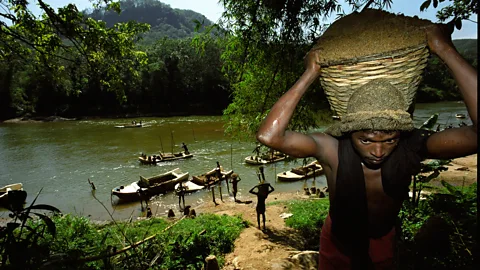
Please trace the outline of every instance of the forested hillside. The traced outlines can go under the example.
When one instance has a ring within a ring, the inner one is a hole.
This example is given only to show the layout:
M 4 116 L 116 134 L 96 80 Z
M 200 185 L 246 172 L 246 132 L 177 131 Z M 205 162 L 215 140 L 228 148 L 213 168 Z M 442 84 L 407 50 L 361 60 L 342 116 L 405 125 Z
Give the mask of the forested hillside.
M 103 9 L 95 9 L 91 11 L 82 11 L 87 15 L 97 20 L 101 20 L 105 21 L 108 27 L 112 27 L 116 23 L 123 22 L 127 22 L 131 20 L 141 23 L 146 23 L 151 26 L 149 31 L 143 35 L 144 43 L 152 43 L 159 39 L 164 37 L 173 38 L 182 38 L 193 37 L 195 33 L 196 20 L 205 26 L 209 26 L 213 23 L 203 15 L 191 10 L 173 9 L 168 5 L 156 0 L 128 0 L 120 2 L 121 14 L 111 10 L 106 11 Z
M 245 44 L 245 39 L 255 35 L 237 35 L 228 28 L 224 35 L 214 35 L 209 27 L 212 23 L 202 15 L 193 11 L 173 9 L 157 0 L 128 0 L 110 4 L 99 9 L 80 12 L 71 4 L 56 11 L 50 8 L 43 0 L 38 0 L 46 14 L 41 20 L 34 17 L 29 10 L 20 8 L 23 2 L 8 6 L 15 15 L 15 23 L 10 26 L 3 25 L 0 38 L 0 119 L 31 115 L 46 116 L 55 115 L 68 117 L 146 115 L 224 114 L 234 130 L 251 122 L 259 123 L 258 113 L 265 112 L 280 93 L 295 83 L 303 71 L 303 57 L 310 47 L 309 42 L 285 43 L 271 38 L 271 42 L 259 41 Z M 455 100 L 460 98 L 454 82 L 445 66 L 435 57 L 431 57 L 417 97 L 418 102 L 429 102 L 441 100 Z M 302 101 L 303 111 L 313 116 L 319 110 L 329 108 L 320 84 L 316 84 Z M 461 53 L 476 67 L 477 63 L 477 40 L 459 40 L 454 42 Z M 315 124 L 314 117 L 295 115 L 298 124 L 293 129 L 305 129 Z M 199 21 L 204 23 L 200 34 L 194 31 Z M 255 130 L 255 125 L 250 125 L 247 130 Z
M 463 55 L 468 58 L 476 59 L 478 54 L 477 39 L 456 39 L 458 40 L 453 40 L 453 42 L 458 51 Z

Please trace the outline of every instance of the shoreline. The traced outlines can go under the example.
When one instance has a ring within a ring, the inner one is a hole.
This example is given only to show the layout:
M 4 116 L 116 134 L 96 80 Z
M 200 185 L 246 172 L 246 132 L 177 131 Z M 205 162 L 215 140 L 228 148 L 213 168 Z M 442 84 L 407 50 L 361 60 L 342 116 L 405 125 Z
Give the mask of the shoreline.
M 431 180 L 430 185 L 436 187 L 442 187 L 441 180 L 445 181 L 457 187 L 470 185 L 477 182 L 477 153 L 469 156 L 453 159 L 446 167 L 449 169 L 446 171 L 442 171 L 439 176 Z M 235 203 L 232 196 L 224 197 L 224 202 L 220 202 L 220 198 L 217 194 L 216 200 L 219 205 L 215 206 L 212 200 L 207 200 L 196 206 L 191 208 L 196 210 L 197 214 L 207 213 L 236 215 L 237 214 L 247 214 L 246 217 L 250 217 L 255 214 L 256 200 L 256 196 L 247 193 L 241 196 L 237 196 L 237 199 L 243 202 L 251 201 L 251 203 Z M 313 196 L 304 195 L 302 192 L 298 190 L 289 192 L 274 192 L 268 196 L 266 201 L 268 214 L 269 204 L 273 202 L 283 201 L 297 199 L 306 199 L 313 198 Z M 102 225 L 114 222 L 106 216 L 104 219 L 90 219 L 91 222 L 97 225 Z M 0 216 L 0 226 L 6 226 L 7 223 L 14 219 Z M 167 217 L 167 213 L 154 213 L 154 217 Z M 174 210 L 178 219 L 183 214 L 178 210 Z M 133 220 L 140 220 L 144 217 L 138 217 Z M 5 209 L 4 213 L 7 216 L 9 212 Z M 114 221 L 128 221 L 128 219 Z

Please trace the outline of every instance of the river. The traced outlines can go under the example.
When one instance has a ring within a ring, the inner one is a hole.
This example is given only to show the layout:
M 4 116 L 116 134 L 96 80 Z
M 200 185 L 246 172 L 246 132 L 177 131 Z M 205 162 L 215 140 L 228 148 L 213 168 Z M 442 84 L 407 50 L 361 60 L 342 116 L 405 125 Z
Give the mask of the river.
M 244 158 L 252 154 L 255 144 L 254 138 L 249 142 L 239 142 L 224 136 L 222 120 L 220 116 L 191 116 L 187 117 L 155 118 L 136 118 L 147 126 L 143 128 L 120 129 L 113 126 L 129 122 L 133 119 L 102 119 L 56 122 L 26 123 L 0 123 L 0 186 L 21 182 L 28 193 L 27 204 L 31 203 L 38 193 L 36 204 L 47 204 L 55 206 L 65 213 L 86 216 L 96 220 L 110 220 L 109 213 L 116 219 L 135 218 L 142 215 L 140 203 L 118 204 L 110 195 L 112 188 L 138 180 L 140 175 L 148 177 L 179 167 L 182 171 L 189 172 L 190 176 L 201 174 L 215 167 L 218 160 L 225 169 L 232 169 L 241 176 L 238 198 L 247 195 L 249 189 L 259 182 L 256 173 L 257 167 L 244 164 Z M 440 113 L 438 124 L 451 124 L 457 126 L 461 121 L 454 116 L 458 113 L 468 114 L 462 102 L 442 102 L 440 103 L 418 104 L 413 117 L 417 127 L 435 113 Z M 190 151 L 195 156 L 191 159 L 164 163 L 154 166 L 141 165 L 137 158 L 141 153 L 154 154 L 163 149 L 164 152 L 181 152 L 181 142 L 186 142 Z M 302 159 L 267 165 L 264 170 L 267 179 L 278 192 L 303 190 L 304 181 L 291 183 L 275 182 L 276 174 L 302 164 Z M 171 208 L 178 211 L 178 198 L 172 193 L 151 198 L 150 204 L 154 213 L 164 214 Z M 194 207 L 205 202 L 211 203 L 211 193 L 205 190 L 185 196 L 186 203 Z M 315 179 L 315 186 L 320 187 L 327 185 L 324 176 Z M 224 183 L 222 190 L 224 200 L 234 200 L 227 193 L 227 188 Z M 92 180 L 97 188 L 93 194 L 87 179 Z M 6 218 L 9 213 L 5 210 L 0 210 L 0 218 Z M 307 185 L 312 186 L 313 180 L 309 179 Z M 467 115 L 466 123 L 471 123 Z

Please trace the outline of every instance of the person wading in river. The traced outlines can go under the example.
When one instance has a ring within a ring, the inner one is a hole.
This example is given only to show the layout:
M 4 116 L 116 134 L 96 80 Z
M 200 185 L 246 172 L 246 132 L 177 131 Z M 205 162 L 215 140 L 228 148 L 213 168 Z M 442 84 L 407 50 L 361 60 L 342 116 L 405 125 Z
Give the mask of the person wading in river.
M 296 83 L 276 102 L 258 130 L 257 139 L 263 144 L 286 154 L 296 157 L 315 157 L 324 168 L 329 191 L 330 211 L 321 232 L 319 269 L 392 269 L 395 231 L 394 225 L 403 201 L 407 198 L 412 175 L 419 173 L 421 160 L 427 158 L 450 159 L 477 153 L 477 71 L 464 60 L 452 44 L 450 36 L 441 25 L 434 25 L 425 29 L 429 48 L 448 66 L 462 95 L 473 125 L 448 129 L 435 133 L 414 129 L 411 117 L 405 110 L 406 105 L 402 93 L 386 81 L 373 81 L 364 85 L 352 94 L 347 107 L 347 114 L 342 117 L 340 122 L 335 124 L 325 131 L 307 134 L 286 130 L 297 104 L 308 88 L 319 77 L 320 69 L 316 62 L 319 51 L 310 51 L 306 58 L 306 70 Z

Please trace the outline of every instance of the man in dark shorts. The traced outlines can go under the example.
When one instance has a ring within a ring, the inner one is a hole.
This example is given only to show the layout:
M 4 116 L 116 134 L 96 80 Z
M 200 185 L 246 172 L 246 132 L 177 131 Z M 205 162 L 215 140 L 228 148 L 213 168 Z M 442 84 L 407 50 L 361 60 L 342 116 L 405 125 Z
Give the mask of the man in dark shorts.
M 406 109 L 407 105 L 402 93 L 386 80 L 374 80 L 357 89 L 350 97 L 346 114 L 335 124 L 325 131 L 307 134 L 286 130 L 296 106 L 311 84 L 319 77 L 321 69 L 316 62 L 321 52 L 312 50 L 306 57 L 306 70 L 298 81 L 276 102 L 261 125 L 257 134 L 258 141 L 269 147 L 295 157 L 315 157 L 324 168 L 329 191 L 330 211 L 321 233 L 319 269 L 394 269 L 393 257 L 395 229 L 394 225 L 403 202 L 407 198 L 412 176 L 419 173 L 421 162 L 424 158 L 451 159 L 477 153 L 477 71 L 462 58 L 453 45 L 448 31 L 439 24 L 426 28 L 426 36 L 430 50 L 440 58 L 449 68 L 463 97 L 468 112 L 473 125 L 447 129 L 437 132 L 414 129 L 412 118 Z
M 185 187 L 183 182 L 180 182 L 179 186 L 176 191 L 177 195 L 179 198 L 179 208 L 181 212 L 184 208 L 185 210 L 185 197 L 186 187 Z M 183 202 L 183 208 L 181 203 L 181 202 Z
M 231 176 L 231 180 L 230 181 L 232 184 L 232 192 L 234 197 L 234 201 L 237 202 L 236 195 L 238 191 L 238 182 L 242 180 L 240 178 L 237 173 L 233 173 Z
M 261 229 L 260 224 L 260 214 L 263 218 L 263 230 L 267 229 L 266 228 L 265 224 L 266 220 L 265 214 L 266 208 L 265 201 L 270 193 L 274 191 L 274 189 L 270 184 L 265 182 L 262 180 L 259 184 L 253 187 L 253 188 L 248 192 L 257 196 L 257 207 L 256 205 L 257 218 L 258 228 Z M 256 191 L 254 190 L 257 189 Z

